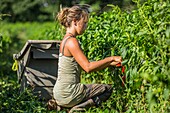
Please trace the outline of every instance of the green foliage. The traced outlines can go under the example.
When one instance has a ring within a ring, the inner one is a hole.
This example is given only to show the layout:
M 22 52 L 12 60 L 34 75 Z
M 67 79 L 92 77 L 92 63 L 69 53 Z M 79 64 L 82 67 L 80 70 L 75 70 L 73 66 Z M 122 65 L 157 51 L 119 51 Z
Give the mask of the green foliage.
M 133 0 L 137 5 L 137 9 L 130 12 L 123 12 L 118 6 L 108 5 L 113 8 L 111 11 L 102 13 L 101 15 L 92 14 L 89 23 L 88 28 L 82 36 L 78 37 L 81 41 L 81 45 L 86 55 L 91 61 L 95 60 L 99 60 L 111 55 L 120 55 L 123 57 L 126 68 L 126 87 L 122 87 L 120 78 L 121 74 L 121 70 L 118 68 L 110 68 L 97 72 L 89 74 L 83 73 L 82 78 L 82 83 L 106 83 L 113 84 L 114 90 L 110 99 L 99 108 L 92 108 L 87 111 L 87 113 L 96 113 L 109 112 L 118 113 L 122 112 L 131 113 L 155 113 L 170 112 L 170 69 L 170 17 L 170 4 L 168 0 L 151 0 L 147 2 L 141 3 L 137 0 Z M 0 30 L 1 35 L 0 42 L 1 40 L 0 47 L 0 64 L 2 70 L 0 74 L 3 78 L 0 82 L 0 88 L 2 92 L 0 94 L 0 107 L 1 111 L 10 112 L 50 112 L 46 110 L 45 103 L 38 102 L 37 98 L 35 97 L 27 90 L 21 94 L 18 93 L 19 87 L 15 80 L 16 80 L 15 74 L 11 73 L 7 73 L 11 67 L 7 63 L 12 64 L 12 54 L 18 52 L 22 48 L 27 39 L 52 39 L 61 40 L 63 34 L 63 29 L 55 22 L 41 24 L 35 23 L 21 23 L 11 24 L 1 23 L 2 26 Z M 6 61 L 6 64 L 2 63 Z M 60 112 L 66 112 L 65 110 Z
M 11 15 L 11 18 L 7 18 L 5 19 L 11 22 L 22 21 L 22 22 L 29 21 L 37 21 L 41 22 L 45 21 L 54 20 L 53 13 L 55 13 L 59 8 L 59 4 L 55 4 L 59 2 L 54 0 L 52 1 L 46 0 L 40 1 L 42 0 L 14 0 L 1 0 L 0 3 L 1 7 L 0 8 L 0 13 L 6 13 Z
M 86 54 L 90 60 L 99 60 L 111 55 L 118 55 L 122 56 L 124 60 L 128 61 L 126 64 L 126 77 L 127 75 L 126 86 L 127 86 L 124 90 L 120 87 L 121 83 L 120 78 L 117 76 L 121 74 L 119 69 L 114 69 L 112 73 L 112 69 L 106 69 L 97 73 L 85 74 L 84 77 L 90 81 L 88 82 L 113 83 L 113 85 L 118 91 L 115 99 L 112 100 L 113 104 L 118 104 L 117 109 L 121 111 L 133 109 L 134 112 L 143 112 L 147 111 L 154 112 L 158 111 L 161 112 L 166 111 L 167 113 L 169 102 L 169 96 L 164 96 L 169 94 L 170 72 L 169 67 L 170 69 L 170 47 L 169 43 L 170 37 L 169 38 L 170 17 L 169 13 L 170 9 L 169 1 L 154 1 L 149 1 L 142 4 L 138 2 L 137 3 L 138 8 L 130 13 L 128 12 L 122 12 L 118 6 L 109 5 L 114 9 L 110 12 L 105 12 L 99 16 L 94 14 L 90 19 L 89 26 L 83 36 L 79 37 L 82 43 L 82 47 Z M 134 106 L 136 99 L 139 103 L 137 105 L 145 107 L 138 107 Z
M 10 113 L 13 112 L 40 112 L 38 113 L 45 112 L 49 112 L 46 108 L 46 103 L 40 101 L 32 94 L 30 89 L 29 89 L 24 92 L 20 94 L 19 92 L 19 88 L 20 86 L 17 81 L 17 76 L 15 71 L 14 73 L 11 69 L 13 62 L 14 62 L 12 57 L 14 53 L 18 53 L 22 48 L 28 39 L 29 40 L 34 39 L 39 40 L 37 39 L 46 40 L 52 40 L 52 39 L 56 40 L 60 40 L 62 36 L 62 30 L 59 26 L 59 24 L 53 22 L 39 23 L 33 22 L 35 23 L 17 23 L 13 24 L 11 23 L 1 22 L 0 36 L 0 78 L 1 76 L 0 85 L 0 91 L 1 89 L 0 98 L 0 112 Z
M 63 7 L 69 7 L 75 4 L 87 4 L 91 5 L 92 10 L 95 11 L 103 12 L 103 10 L 108 10 L 108 8 L 106 6 L 108 3 L 117 5 L 123 9 L 127 9 L 129 10 L 133 9 L 134 5 L 131 1 L 132 0 L 106 0 L 108 1 L 100 0 L 66 0 L 68 1 L 62 0 L 14 0 L 1 0 L 0 3 L 0 13 L 6 13 L 11 15 L 11 18 L 4 18 L 6 21 L 11 22 L 20 22 L 33 21 L 42 22 L 47 21 L 54 20 L 55 16 L 55 13 L 59 11 L 60 10 L 60 6 Z
M 12 81 L 7 83 L 1 80 L 0 83 L 0 91 L 1 89 L 0 98 L 1 102 L 0 103 L 0 112 L 10 113 L 13 112 L 21 113 L 26 112 L 24 113 L 37 112 L 39 113 L 43 112 L 47 112 L 47 110 L 45 108 L 46 104 L 39 101 L 38 100 L 31 92 L 30 90 L 25 90 L 24 92 L 20 93 L 19 92 L 19 86 L 16 82 Z
M 4 54 L 2 53 L 5 53 L 7 49 L 8 47 L 9 49 L 9 44 L 11 41 L 9 37 L 4 36 L 4 35 L 1 31 L 0 34 L 0 70 L 1 68 L 0 73 L 0 75 L 3 75 L 3 71 L 1 70 L 5 70 L 6 69 L 6 65 L 10 64 L 8 63 L 10 62 L 7 62 L 9 59 L 8 58 L 10 57 L 4 57 Z M 2 24 L 1 21 L 3 16 L 10 16 L 7 14 L 0 14 L 0 26 Z M 7 61 L 3 60 L 6 58 L 8 59 L 6 59 Z

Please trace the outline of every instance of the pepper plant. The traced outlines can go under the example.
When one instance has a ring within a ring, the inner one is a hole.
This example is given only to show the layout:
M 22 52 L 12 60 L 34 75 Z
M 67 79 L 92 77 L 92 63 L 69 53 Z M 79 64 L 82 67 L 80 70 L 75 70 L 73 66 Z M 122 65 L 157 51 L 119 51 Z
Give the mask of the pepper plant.
M 121 81 L 119 75 L 121 74 L 121 70 L 116 68 L 109 68 L 102 71 L 97 72 L 83 75 L 84 79 L 90 82 L 107 83 L 113 84 L 113 87 L 116 88 L 116 94 L 118 95 L 113 94 L 112 107 L 116 107 L 117 110 L 121 112 L 124 111 L 144 112 L 148 111 L 153 112 L 164 112 L 170 110 L 169 106 L 170 84 L 169 86 L 170 80 L 170 39 L 170 5 L 169 1 L 156 0 L 152 0 L 142 3 L 140 1 L 134 0 L 137 4 L 137 8 L 131 12 L 121 11 L 119 7 L 112 5 L 107 5 L 112 7 L 112 11 L 102 13 L 100 16 L 95 14 L 90 18 L 88 29 L 86 31 L 83 36 L 79 37 L 82 43 L 82 47 L 90 60 L 99 60 L 112 55 L 119 55 L 123 57 L 124 62 L 123 62 L 126 67 L 126 88 L 121 88 Z

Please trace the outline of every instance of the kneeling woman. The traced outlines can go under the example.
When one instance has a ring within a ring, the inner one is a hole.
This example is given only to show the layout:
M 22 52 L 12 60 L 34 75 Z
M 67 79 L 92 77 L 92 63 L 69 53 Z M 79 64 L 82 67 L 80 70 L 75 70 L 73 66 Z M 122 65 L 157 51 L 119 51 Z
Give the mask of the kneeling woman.
M 66 29 L 66 33 L 61 43 L 60 48 L 59 60 L 58 69 L 58 77 L 53 90 L 53 94 L 55 101 L 56 106 L 55 107 L 59 106 L 64 107 L 72 107 L 71 111 L 76 110 L 83 110 L 92 106 L 100 106 L 101 103 L 109 98 L 112 92 L 112 87 L 111 85 L 103 84 L 81 84 L 80 81 L 81 69 L 88 73 L 95 71 L 97 71 L 105 68 L 109 66 L 114 66 L 117 64 L 122 62 L 122 58 L 119 56 L 113 56 L 97 61 L 90 62 L 84 54 L 81 48 L 78 40 L 75 36 L 80 35 L 86 30 L 89 17 L 88 10 L 86 7 L 76 6 L 74 6 L 70 8 L 65 8 L 61 11 L 59 12 L 57 16 L 59 21 Z M 52 99 L 48 104 L 52 103 Z

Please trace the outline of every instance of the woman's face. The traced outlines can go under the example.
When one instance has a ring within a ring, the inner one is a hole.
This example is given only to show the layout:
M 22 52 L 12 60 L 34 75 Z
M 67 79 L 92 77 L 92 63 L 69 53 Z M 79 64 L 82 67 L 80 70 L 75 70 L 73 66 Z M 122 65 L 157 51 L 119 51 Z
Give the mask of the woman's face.
M 86 21 L 82 18 L 81 20 L 77 22 L 77 34 L 81 35 L 82 34 L 83 34 L 87 27 L 88 21 Z

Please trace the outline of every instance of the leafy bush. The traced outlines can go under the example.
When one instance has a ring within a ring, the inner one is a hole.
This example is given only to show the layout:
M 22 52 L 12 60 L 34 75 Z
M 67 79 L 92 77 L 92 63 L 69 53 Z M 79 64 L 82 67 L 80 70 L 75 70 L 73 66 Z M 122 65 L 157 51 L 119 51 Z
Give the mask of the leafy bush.
M 24 92 L 20 94 L 19 92 L 19 88 L 20 86 L 17 81 L 17 73 L 12 71 L 11 67 L 12 67 L 13 62 L 14 62 L 12 57 L 14 53 L 18 53 L 22 48 L 28 39 L 29 40 L 50 40 L 55 39 L 56 41 L 56 37 L 59 41 L 62 37 L 62 32 L 61 34 L 62 29 L 59 26 L 59 24 L 53 22 L 37 23 L 36 22 L 32 23 L 9 23 L 3 22 L 1 21 L 0 37 L 0 78 L 1 76 L 0 85 L 0 90 L 2 91 L 0 94 L 0 101 L 1 99 L 0 106 L 0 112 L 10 112 L 8 113 L 15 112 L 49 112 L 46 108 L 46 103 L 42 103 L 42 102 L 38 100 L 38 98 L 33 95 L 29 89 Z
M 169 105 L 169 98 L 170 90 L 169 92 L 170 74 L 170 41 L 170 15 L 168 14 L 170 11 L 170 7 L 169 2 L 152 0 L 141 4 L 137 1 L 137 9 L 130 12 L 122 12 L 119 7 L 110 5 L 114 9 L 110 12 L 105 12 L 99 16 L 94 14 L 90 20 L 88 29 L 80 39 L 82 43 L 82 46 L 87 56 L 92 60 L 99 60 L 105 57 L 112 55 L 121 55 L 127 63 L 125 64 L 126 68 L 126 85 L 125 89 L 123 89 L 117 85 L 119 81 L 121 84 L 120 78 L 117 76 L 121 74 L 120 69 L 115 69 L 112 73 L 112 69 L 106 69 L 97 73 L 86 74 L 84 75 L 85 79 L 91 82 L 113 83 L 113 85 L 117 90 L 116 95 L 114 94 L 116 98 L 112 98 L 112 105 L 116 105 L 116 109 L 120 112 L 124 111 L 135 112 L 144 112 L 148 111 L 153 112 L 164 112 L 170 110 Z
M 134 0 L 137 5 L 137 9 L 130 12 L 122 12 L 118 6 L 108 5 L 113 8 L 111 12 L 105 12 L 100 15 L 92 14 L 89 23 L 88 28 L 84 34 L 78 37 L 80 39 L 83 50 L 90 60 L 99 60 L 111 55 L 120 55 L 123 57 L 126 68 L 126 78 L 127 76 L 125 87 L 121 87 L 121 70 L 118 68 L 110 68 L 97 72 L 89 74 L 83 73 L 82 78 L 82 83 L 106 83 L 113 84 L 114 89 L 115 89 L 110 99 L 99 108 L 90 109 L 86 112 L 125 112 L 129 113 L 148 112 L 170 112 L 170 76 L 170 20 L 170 4 L 168 0 L 166 1 L 151 0 L 142 4 Z M 16 23 L 14 27 L 12 24 L 4 25 L 4 23 L 1 33 L 3 37 L 11 37 L 9 38 L 1 38 L 1 43 L 5 43 L 1 47 L 3 54 L 0 58 L 4 58 L 0 62 L 0 67 L 4 61 L 12 64 L 12 60 L 3 60 L 9 57 L 12 58 L 10 55 L 17 52 L 22 48 L 26 40 L 31 39 L 54 39 L 61 40 L 63 31 L 57 23 L 55 28 L 53 23 L 44 24 L 32 23 Z M 0 87 L 1 91 L 0 96 L 1 101 L 0 105 L 1 111 L 8 112 L 48 112 L 45 107 L 45 103 L 38 102 L 37 98 L 32 95 L 29 91 L 25 91 L 24 93 L 19 95 L 18 90 L 19 87 L 15 80 L 11 78 L 9 79 L 4 77 L 5 75 L 10 76 L 11 73 L 6 74 L 9 70 L 11 65 L 8 65 L 8 67 L 4 67 L 3 78 L 0 82 Z M 6 54 L 8 57 L 1 57 Z M 34 109 L 37 108 L 37 111 Z
M 1 89 L 0 98 L 1 102 L 0 103 L 0 112 L 10 112 L 8 113 L 15 112 L 48 112 L 46 108 L 46 104 L 41 102 L 32 94 L 30 90 L 26 90 L 26 91 L 20 94 L 19 92 L 19 88 L 20 86 L 17 81 L 17 76 L 15 71 L 14 73 L 11 69 L 13 62 L 14 62 L 12 57 L 14 53 L 18 53 L 22 48 L 27 40 L 36 39 L 55 39 L 56 41 L 56 37 L 62 37 L 61 34 L 59 35 L 58 31 L 55 31 L 55 26 L 57 30 L 58 29 L 56 23 L 52 22 L 40 23 L 14 23 L 16 24 L 11 23 L 7 23 L 1 22 L 0 36 L 0 78 L 1 76 L 0 85 L 0 91 Z

